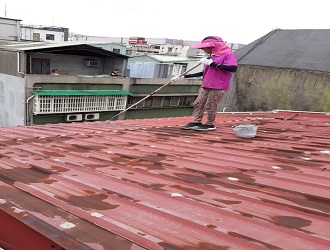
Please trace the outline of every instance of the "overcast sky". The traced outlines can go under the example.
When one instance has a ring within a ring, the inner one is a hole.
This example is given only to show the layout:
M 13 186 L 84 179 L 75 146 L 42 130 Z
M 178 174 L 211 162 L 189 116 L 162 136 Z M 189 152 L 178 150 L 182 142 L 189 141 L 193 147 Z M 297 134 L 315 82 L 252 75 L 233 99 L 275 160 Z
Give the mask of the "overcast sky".
M 53 1 L 37 0 L 0 0 L 0 16 L 4 17 L 22 20 L 20 24 L 55 26 L 66 27 L 71 32 L 93 36 L 116 37 L 123 37 L 138 36 L 148 38 L 172 38 L 197 41 L 209 35 L 221 36 L 225 42 L 246 44 L 250 43 L 274 29 L 330 29 L 330 18 L 328 4 L 328 0 L 236 0 L 232 1 L 212 0 L 165 0 L 161 1 L 153 0 L 60 0 Z

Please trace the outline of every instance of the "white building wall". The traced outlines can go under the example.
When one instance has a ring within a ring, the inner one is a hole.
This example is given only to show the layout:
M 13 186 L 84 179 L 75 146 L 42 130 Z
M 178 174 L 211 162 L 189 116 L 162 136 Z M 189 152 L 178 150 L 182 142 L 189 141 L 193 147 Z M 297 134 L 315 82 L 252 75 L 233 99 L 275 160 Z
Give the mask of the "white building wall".
M 3 18 L 0 17 L 0 40 L 6 40 L 15 41 L 19 41 L 20 39 L 20 20 L 13 19 Z
M 21 30 L 21 39 L 24 40 L 30 41 L 34 41 L 34 35 L 32 34 L 36 33 L 39 34 L 40 38 L 40 39 L 36 41 L 58 42 L 63 42 L 64 40 L 64 32 L 48 30 L 41 29 L 35 28 L 26 27 L 22 27 Z M 48 35 L 54 35 L 54 40 L 52 40 L 46 39 L 47 34 Z
M 25 92 L 25 78 L 18 77 L 2 74 L 0 72 L 0 126 L 16 126 L 25 124 L 25 106 L 26 108 L 25 101 L 26 97 Z

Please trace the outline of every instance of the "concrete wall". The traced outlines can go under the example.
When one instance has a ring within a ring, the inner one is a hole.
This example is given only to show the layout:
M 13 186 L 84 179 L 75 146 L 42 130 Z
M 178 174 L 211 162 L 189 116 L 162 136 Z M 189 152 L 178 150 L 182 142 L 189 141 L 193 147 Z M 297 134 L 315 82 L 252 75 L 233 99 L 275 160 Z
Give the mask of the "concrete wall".
M 24 125 L 25 113 L 25 102 L 26 98 L 25 97 L 25 78 L 17 77 L 8 75 L 0 74 L 0 126 L 11 126 Z
M 0 72 L 3 73 L 15 76 L 16 74 L 17 76 L 18 68 L 17 64 L 18 62 L 18 52 L 0 50 Z
M 15 19 L 3 18 L 0 17 L 0 31 L 1 29 L 0 36 L 0 40 L 21 41 L 20 40 L 20 20 Z
M 220 104 L 219 109 L 221 112 L 226 107 L 226 111 L 268 111 L 277 109 L 284 110 L 296 110 L 305 111 L 326 112 L 330 112 L 330 73 L 325 72 L 290 69 L 284 69 L 265 67 L 241 65 L 233 77 L 230 90 Z

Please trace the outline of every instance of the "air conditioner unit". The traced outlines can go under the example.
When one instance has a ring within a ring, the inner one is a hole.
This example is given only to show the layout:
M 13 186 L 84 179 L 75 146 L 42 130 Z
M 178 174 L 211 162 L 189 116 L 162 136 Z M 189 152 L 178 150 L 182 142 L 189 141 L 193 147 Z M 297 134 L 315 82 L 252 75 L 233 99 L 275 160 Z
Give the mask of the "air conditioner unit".
M 100 118 L 100 114 L 98 113 L 89 113 L 84 115 L 84 120 L 88 121 L 89 119 L 89 121 L 92 120 L 98 120 Z
M 82 121 L 83 119 L 83 115 L 81 114 L 68 114 L 70 115 L 66 115 L 66 120 L 67 122 Z
M 100 66 L 100 61 L 96 60 L 84 60 L 84 66 L 92 67 L 99 66 Z

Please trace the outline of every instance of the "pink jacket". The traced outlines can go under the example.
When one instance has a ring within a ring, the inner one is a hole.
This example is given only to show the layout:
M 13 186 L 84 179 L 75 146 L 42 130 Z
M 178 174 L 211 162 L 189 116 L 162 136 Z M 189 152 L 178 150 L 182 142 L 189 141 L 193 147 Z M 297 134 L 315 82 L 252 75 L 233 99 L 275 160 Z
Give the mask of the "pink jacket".
M 233 72 L 228 71 L 220 69 L 206 65 L 203 70 L 203 74 L 202 85 L 203 88 L 208 88 L 224 90 L 228 90 L 229 88 L 230 82 Z M 218 64 L 220 64 L 230 66 L 238 66 L 236 58 L 236 55 L 231 51 L 230 51 L 223 54 L 217 56 L 215 55 L 212 56 L 212 61 Z

